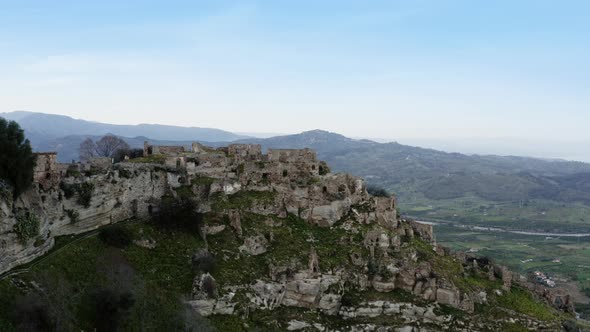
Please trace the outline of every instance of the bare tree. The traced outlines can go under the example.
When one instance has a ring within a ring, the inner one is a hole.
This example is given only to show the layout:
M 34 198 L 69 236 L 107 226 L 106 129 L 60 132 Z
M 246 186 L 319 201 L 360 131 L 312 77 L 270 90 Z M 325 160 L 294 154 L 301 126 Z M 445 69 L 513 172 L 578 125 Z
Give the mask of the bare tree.
M 113 157 L 116 151 L 120 149 L 129 149 L 129 145 L 122 139 L 118 137 L 110 135 L 108 135 L 101 138 L 96 144 L 96 151 L 98 156 L 105 157 Z
M 96 156 L 96 146 L 92 139 L 88 138 L 87 139 L 83 141 L 80 145 L 79 153 L 81 161 L 82 160 L 88 160 Z
M 114 157 L 117 151 L 129 149 L 129 145 L 122 139 L 118 137 L 112 135 L 108 135 L 103 137 L 95 143 L 89 137 L 80 144 L 80 160 L 87 160 L 94 157 Z

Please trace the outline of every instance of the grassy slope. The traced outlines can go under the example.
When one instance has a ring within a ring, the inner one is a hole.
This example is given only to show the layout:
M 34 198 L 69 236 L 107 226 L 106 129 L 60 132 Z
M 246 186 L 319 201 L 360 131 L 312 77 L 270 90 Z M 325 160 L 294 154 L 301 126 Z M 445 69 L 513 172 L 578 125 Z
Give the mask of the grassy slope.
M 175 330 L 174 326 L 179 322 L 180 298 L 190 293 L 193 278 L 195 274 L 190 265 L 190 256 L 195 250 L 204 246 L 204 242 L 196 235 L 174 232 L 161 232 L 150 224 L 140 223 L 129 223 L 124 226 L 132 231 L 137 238 L 148 238 L 156 240 L 157 246 L 154 250 L 132 245 L 124 250 L 106 246 L 96 237 L 90 237 L 70 244 L 33 267 L 30 272 L 19 276 L 22 280 L 43 282 L 48 277 L 58 278 L 76 290 L 67 297 L 67 305 L 71 308 L 79 308 L 88 290 L 109 283 L 101 263 L 116 253 L 122 255 L 135 272 L 133 279 L 133 288 L 137 301 L 126 320 L 124 330 L 135 330 L 140 325 L 146 330 Z M 268 263 L 283 264 L 291 261 L 306 266 L 307 255 L 313 245 L 321 257 L 320 268 L 324 271 L 340 266 L 355 268 L 348 260 L 349 253 L 357 250 L 368 256 L 366 249 L 356 243 L 343 243 L 349 238 L 339 231 L 310 225 L 291 215 L 288 219 L 274 219 L 284 225 L 272 229 L 275 241 L 264 255 L 236 257 L 235 252 L 241 242 L 229 227 L 220 234 L 208 237 L 210 249 L 218 258 L 218 266 L 214 273 L 220 287 L 236 284 L 248 283 L 257 278 L 268 276 Z M 452 280 L 462 288 L 485 288 L 490 291 L 499 287 L 499 282 L 488 282 L 485 276 L 462 278 L 461 267 L 452 258 L 435 256 L 427 244 L 415 240 L 407 250 L 416 249 L 421 259 L 433 262 L 439 272 Z M 277 319 L 283 322 L 293 319 L 318 319 L 324 324 L 335 328 L 352 323 L 320 315 L 308 310 L 292 308 L 282 308 L 275 312 L 256 311 L 251 313 L 248 323 L 253 327 L 267 328 L 274 325 L 280 331 Z M 554 314 L 544 306 L 533 302 L 526 293 L 516 292 L 511 295 L 495 299 L 499 306 L 545 320 L 555 320 Z M 0 326 L 7 330 L 10 310 L 19 291 L 8 279 L 0 282 Z M 367 292 L 350 295 L 357 300 L 381 300 L 421 302 L 409 293 L 398 290 L 389 294 Z M 272 230 L 264 223 L 267 217 L 247 213 L 242 221 L 244 235 L 267 234 Z M 221 331 L 243 330 L 243 322 L 235 317 L 213 316 L 209 321 Z M 89 328 L 83 310 L 74 309 L 78 327 Z M 442 306 L 442 313 L 462 316 L 467 314 Z M 503 313 L 483 310 L 477 312 L 491 318 Z M 228 220 L 209 217 L 207 222 L 228 224 Z M 358 319 L 354 323 L 378 323 L 380 319 Z M 396 318 L 387 318 L 391 322 Z M 341 250 L 343 245 L 348 250 Z

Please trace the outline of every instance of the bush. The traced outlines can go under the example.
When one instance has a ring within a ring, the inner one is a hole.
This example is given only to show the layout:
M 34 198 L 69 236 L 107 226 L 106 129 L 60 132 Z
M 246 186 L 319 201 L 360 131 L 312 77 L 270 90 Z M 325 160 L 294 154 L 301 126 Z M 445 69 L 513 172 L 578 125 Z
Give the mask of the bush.
M 91 292 L 87 296 L 83 305 L 88 316 L 88 320 L 94 331 L 118 331 L 122 322 L 135 302 L 133 294 L 128 292 L 121 293 L 109 288 L 100 288 Z
M 98 236 L 101 241 L 110 246 L 123 249 L 129 246 L 133 240 L 133 236 L 132 232 L 127 229 L 120 226 L 113 226 L 101 229 Z
M 199 272 L 207 273 L 211 273 L 215 270 L 216 266 L 216 261 L 214 256 L 205 249 L 203 249 L 193 254 L 192 259 L 192 264 L 194 269 Z
M 31 186 L 33 178 L 33 174 L 36 161 L 36 156 L 32 152 L 29 140 L 25 139 L 24 132 L 16 122 L 12 121 L 8 121 L 0 117 L 0 179 L 7 181 L 12 187 L 15 199 L 21 193 Z
M 391 197 L 391 195 L 388 191 L 383 188 L 375 186 L 368 186 L 367 188 L 367 192 L 371 195 L 377 197 L 387 197 L 387 198 Z
M 60 188 L 64 193 L 65 198 L 68 199 L 69 199 L 74 196 L 74 195 L 76 191 L 76 185 L 72 184 L 68 184 L 63 182 L 60 183 Z
M 319 165 L 319 170 L 318 168 L 319 174 L 320 175 L 326 175 L 330 173 L 331 171 L 329 167 L 326 162 L 322 161 L 321 161 Z
M 33 293 L 29 293 L 17 299 L 14 309 L 13 317 L 14 325 L 17 331 L 51 331 L 55 330 L 55 323 L 53 318 L 50 313 L 50 307 L 46 300 L 42 298 L 38 295 Z
M 71 223 L 73 224 L 78 222 L 79 220 L 79 214 L 76 210 L 70 209 L 65 209 L 65 211 L 70 220 Z
M 74 177 L 76 178 L 81 177 L 81 174 L 77 166 L 73 165 L 67 168 L 65 175 L 65 177 Z
M 197 212 L 197 207 L 195 202 L 190 197 L 182 196 L 175 198 L 171 196 L 163 196 L 160 204 L 159 211 L 155 213 L 153 219 L 157 225 L 167 229 L 173 229 L 191 232 L 200 232 L 200 228 L 203 220 L 203 215 Z
M 131 159 L 144 157 L 143 156 L 143 149 L 139 149 L 135 148 L 137 149 L 120 149 L 115 152 L 114 157 L 114 161 L 115 163 L 120 162 L 125 160 L 125 156 L 127 156 Z
M 18 237 L 20 241 L 24 244 L 30 239 L 39 236 L 39 221 L 37 217 L 31 212 L 27 212 L 16 217 L 18 223 L 14 226 L 14 230 Z
M 94 188 L 94 184 L 90 182 L 86 182 L 81 184 L 77 187 L 77 191 L 78 195 L 77 203 L 85 207 L 86 208 L 90 207 L 90 204 Z

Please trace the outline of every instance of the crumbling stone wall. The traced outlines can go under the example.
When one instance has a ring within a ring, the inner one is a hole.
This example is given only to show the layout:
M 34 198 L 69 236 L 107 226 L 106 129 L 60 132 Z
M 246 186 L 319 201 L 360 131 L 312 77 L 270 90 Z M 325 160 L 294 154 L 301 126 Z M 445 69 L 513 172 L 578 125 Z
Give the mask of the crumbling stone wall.
M 34 173 L 33 178 L 34 182 L 39 184 L 39 186 L 45 190 L 47 190 L 55 186 L 59 183 L 60 179 L 60 169 L 59 164 L 57 161 L 57 152 L 45 152 L 43 153 L 34 153 L 37 157 L 36 165 L 34 169 Z
M 268 154 L 268 161 L 274 161 L 294 163 L 312 163 L 317 161 L 317 156 L 315 151 L 307 148 L 303 149 L 268 149 L 267 156 Z
M 261 146 L 257 144 L 232 144 L 228 146 L 228 155 L 233 158 L 237 161 L 258 161 L 262 160 L 262 153 Z
M 144 143 L 143 156 L 146 157 L 152 155 L 173 155 L 179 154 L 185 152 L 185 150 L 184 146 L 167 146 L 149 145 L 147 141 Z

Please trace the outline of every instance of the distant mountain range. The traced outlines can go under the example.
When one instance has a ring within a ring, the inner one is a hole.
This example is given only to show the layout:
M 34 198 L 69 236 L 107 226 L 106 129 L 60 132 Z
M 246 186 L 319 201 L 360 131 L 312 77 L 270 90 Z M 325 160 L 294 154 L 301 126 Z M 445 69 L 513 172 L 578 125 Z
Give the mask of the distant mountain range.
M 7 119 L 17 121 L 25 131 L 30 140 L 35 144 L 41 141 L 75 135 L 100 135 L 111 134 L 119 136 L 130 137 L 144 136 L 156 140 L 170 140 L 179 141 L 183 140 L 214 141 L 231 141 L 246 138 L 249 136 L 239 135 L 218 129 L 206 128 L 172 126 L 153 124 L 125 125 L 118 125 L 95 122 L 71 118 L 67 116 L 19 111 L 5 113 L 0 113 L 0 117 L 3 117 Z
M 335 171 L 347 172 L 365 178 L 371 184 L 378 185 L 397 194 L 403 206 L 409 207 L 410 212 L 428 211 L 439 217 L 447 218 L 467 208 L 458 208 L 461 204 L 476 205 L 485 210 L 500 203 L 538 200 L 571 204 L 578 202 L 590 206 L 590 167 L 588 163 L 509 156 L 481 155 L 466 155 L 404 145 L 397 143 L 378 143 L 373 141 L 351 139 L 339 134 L 318 130 L 289 135 L 266 138 L 252 138 L 217 129 L 148 125 L 127 126 L 106 124 L 74 119 L 64 116 L 25 112 L 0 113 L 0 116 L 20 122 L 36 151 L 57 151 L 60 160 L 64 162 L 78 158 L 78 146 L 87 136 L 96 139 L 109 133 L 122 137 L 133 147 L 141 147 L 146 140 L 158 145 L 188 145 L 195 140 L 215 148 L 232 142 L 261 144 L 264 148 L 311 148 L 316 150 L 320 159 L 326 160 Z

